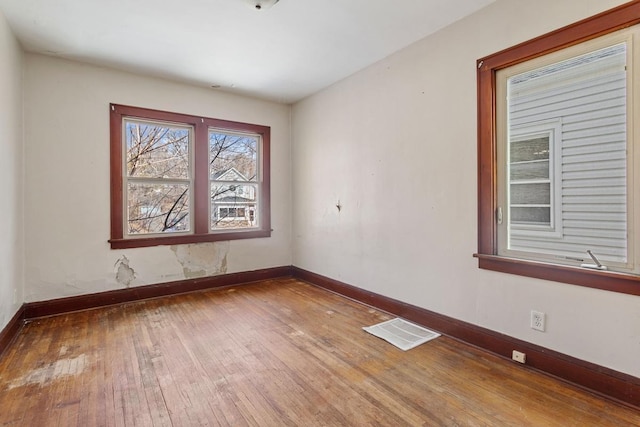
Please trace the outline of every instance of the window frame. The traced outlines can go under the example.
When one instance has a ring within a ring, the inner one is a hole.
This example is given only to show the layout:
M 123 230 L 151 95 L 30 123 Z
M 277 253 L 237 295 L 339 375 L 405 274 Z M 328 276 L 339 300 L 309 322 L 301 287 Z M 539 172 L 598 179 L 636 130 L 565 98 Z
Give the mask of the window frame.
M 640 295 L 640 276 L 622 272 L 590 270 L 583 268 L 546 262 L 513 258 L 498 254 L 498 225 L 496 219 L 498 204 L 498 187 L 497 134 L 499 130 L 496 123 L 497 113 L 497 82 L 496 75 L 499 70 L 585 42 L 630 26 L 640 23 L 640 0 L 635 0 L 620 6 L 480 59 L 477 63 L 478 177 L 477 175 L 478 215 L 478 251 L 474 256 L 479 259 L 478 266 L 482 269 L 577 285 L 635 295 Z M 634 172 L 640 174 L 640 162 L 634 160 Z
M 270 127 L 266 126 L 130 106 L 115 104 L 110 104 L 110 166 L 111 238 L 108 240 L 112 249 L 117 249 L 233 240 L 270 237 L 272 232 L 270 218 Z M 126 179 L 124 172 L 124 157 L 123 124 L 126 119 L 135 120 L 164 122 L 193 128 L 193 140 L 191 148 L 193 191 L 191 198 L 191 214 L 192 230 L 187 233 L 181 233 L 162 235 L 155 234 L 148 236 L 128 236 L 124 229 L 126 218 L 126 206 L 124 186 Z M 211 128 L 225 131 L 255 134 L 261 137 L 259 164 L 259 175 L 256 185 L 260 186 L 257 207 L 260 225 L 249 229 L 211 230 L 210 221 L 209 134 Z
M 560 237 L 562 233 L 561 198 L 557 177 L 561 160 L 559 144 L 561 122 L 558 118 L 547 121 L 524 125 L 517 129 L 517 134 L 513 135 L 510 142 L 524 141 L 537 138 L 546 137 L 548 141 L 549 153 L 548 162 L 550 195 L 550 225 L 522 224 L 517 225 L 512 229 L 519 235 L 537 236 L 542 235 L 548 237 Z M 501 161 L 501 155 L 505 153 L 498 153 L 498 167 L 504 167 L 505 171 L 499 175 L 506 177 L 505 188 L 514 184 L 513 179 L 509 176 L 510 168 L 513 164 L 510 160 L 507 166 L 507 160 Z M 505 197 L 505 202 L 500 204 L 500 195 L 497 203 L 509 210 L 514 206 L 509 197 Z M 505 230 L 504 241 L 509 231 Z
M 177 129 L 182 128 L 188 132 L 188 174 L 187 178 L 167 177 L 130 176 L 126 173 L 127 165 L 127 149 L 125 140 L 123 140 L 121 149 L 123 170 L 122 178 L 123 198 L 123 218 L 128 215 L 129 207 L 124 201 L 127 199 L 127 188 L 131 183 L 143 184 L 186 185 L 189 191 L 188 213 L 192 213 L 194 208 L 192 195 L 194 186 L 194 152 L 193 148 L 194 134 L 194 128 L 191 126 L 186 126 L 182 123 L 145 119 L 137 117 L 122 116 L 122 136 L 128 132 L 125 130 L 126 124 L 147 125 L 153 124 L 169 128 Z M 159 236 L 162 233 L 139 234 L 129 232 L 123 223 L 123 239 L 134 239 Z M 164 235 L 189 235 L 194 228 L 193 215 L 189 215 L 189 230 L 173 232 Z

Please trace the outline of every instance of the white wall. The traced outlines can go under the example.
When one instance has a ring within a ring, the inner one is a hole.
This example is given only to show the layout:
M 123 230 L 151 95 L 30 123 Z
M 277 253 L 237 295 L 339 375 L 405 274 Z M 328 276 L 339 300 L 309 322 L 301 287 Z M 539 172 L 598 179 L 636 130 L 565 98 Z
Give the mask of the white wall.
M 0 158 L 0 308 L 0 331 L 4 327 L 17 311 L 23 301 L 24 277 L 23 273 L 24 265 L 23 200 L 23 138 L 22 115 L 22 52 L 3 15 L 0 13 L 0 144 L 2 151 Z
M 622 0 L 500 0 L 480 11 L 293 106 L 293 261 L 295 266 L 583 359 L 640 377 L 640 297 L 480 270 L 472 255 L 477 249 L 476 190 L 476 59 L 626 2 Z M 543 333 L 528 328 L 532 308 L 547 313 L 547 332 Z M 342 210 L 335 208 L 339 200 Z
M 182 279 L 251 270 L 291 264 L 290 227 L 290 106 L 245 98 L 215 91 L 34 54 L 25 54 L 25 152 L 26 174 L 25 183 L 26 301 L 35 301 Z M 111 250 L 107 241 L 110 236 L 109 193 L 109 102 L 271 126 L 272 237 L 225 242 L 119 250 Z M 119 262 L 125 255 L 135 274 L 134 281 L 116 280 Z

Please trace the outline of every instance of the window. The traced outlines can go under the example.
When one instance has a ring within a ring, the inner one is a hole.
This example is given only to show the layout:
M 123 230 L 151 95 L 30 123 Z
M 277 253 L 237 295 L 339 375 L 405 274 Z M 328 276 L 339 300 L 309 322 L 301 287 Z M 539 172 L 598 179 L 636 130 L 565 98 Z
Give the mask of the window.
M 222 226 L 218 224 L 222 221 L 235 221 L 239 220 L 244 221 L 249 221 L 248 217 L 246 215 L 246 209 L 237 207 L 218 207 L 217 211 L 218 213 L 214 220 L 217 226 Z
M 640 209 L 636 208 L 635 195 L 640 189 L 640 163 L 633 154 L 640 149 L 640 120 L 636 119 L 640 98 L 640 86 L 635 82 L 640 74 L 640 30 L 636 24 L 640 21 L 640 2 L 636 1 L 482 59 L 478 61 L 478 222 L 478 249 L 479 267 L 487 269 L 640 295 Z
M 506 205 L 510 236 L 518 236 L 559 237 L 562 229 L 561 200 L 560 193 L 556 187 L 561 168 L 559 140 L 560 136 L 560 127 L 557 119 L 532 125 L 513 126 L 506 146 L 501 147 L 498 163 L 507 167 L 499 174 L 504 177 L 505 187 L 501 193 L 502 197 L 498 203 L 499 209 Z M 507 224 L 503 215 L 498 225 Z
M 270 127 L 199 117 L 112 104 L 111 112 L 111 248 L 125 248 L 251 238 L 270 236 L 270 216 L 269 159 Z

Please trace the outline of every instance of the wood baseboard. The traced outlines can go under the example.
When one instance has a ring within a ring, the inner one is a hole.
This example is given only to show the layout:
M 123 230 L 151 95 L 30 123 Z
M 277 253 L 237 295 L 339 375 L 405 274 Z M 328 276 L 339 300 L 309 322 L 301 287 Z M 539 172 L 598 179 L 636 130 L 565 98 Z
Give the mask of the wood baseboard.
M 258 270 L 183 280 L 103 292 L 23 304 L 7 325 L 0 332 L 0 356 L 11 343 L 23 325 L 26 320 L 113 305 L 209 289 L 225 287 L 278 278 L 292 275 L 292 266 L 283 266 Z
M 19 308 L 19 309 L 4 328 L 0 332 L 0 356 L 2 356 L 3 352 L 7 349 L 20 330 L 24 323 L 25 315 L 24 305 Z
M 297 267 L 284 266 L 267 269 L 171 282 L 145 286 L 24 304 L 0 332 L 0 355 L 6 350 L 26 320 L 70 312 L 184 293 L 231 286 L 282 277 L 291 276 L 376 308 L 436 330 L 445 335 L 511 360 L 512 349 L 524 352 L 527 356 L 525 366 L 548 374 L 624 404 L 640 409 L 640 379 L 502 334 L 359 288 Z
M 292 275 L 290 266 L 284 266 L 251 271 L 204 277 L 143 286 L 69 297 L 38 302 L 24 303 L 24 319 L 30 319 L 119 304 L 154 298 L 204 290 L 231 286 Z
M 517 350 L 526 353 L 526 366 L 558 378 L 595 393 L 635 408 L 640 408 L 640 378 L 616 371 L 551 350 L 462 321 L 393 299 L 308 271 L 292 266 L 292 272 L 294 277 L 352 299 L 435 330 L 445 335 L 511 360 L 512 351 Z

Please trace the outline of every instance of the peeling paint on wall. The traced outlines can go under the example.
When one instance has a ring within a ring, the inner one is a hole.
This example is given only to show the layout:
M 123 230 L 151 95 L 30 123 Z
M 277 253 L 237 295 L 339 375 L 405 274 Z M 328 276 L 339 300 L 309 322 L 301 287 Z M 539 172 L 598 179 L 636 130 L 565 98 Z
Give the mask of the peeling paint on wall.
M 217 275 L 226 273 L 227 269 L 227 255 L 229 251 L 230 242 L 212 242 L 210 243 L 203 243 L 171 246 L 171 250 L 175 253 L 178 262 L 182 265 L 185 278 L 194 278 Z
M 127 257 L 123 255 L 115 264 L 116 270 L 116 281 L 121 284 L 128 288 L 135 278 L 135 271 L 129 265 L 129 261 Z

